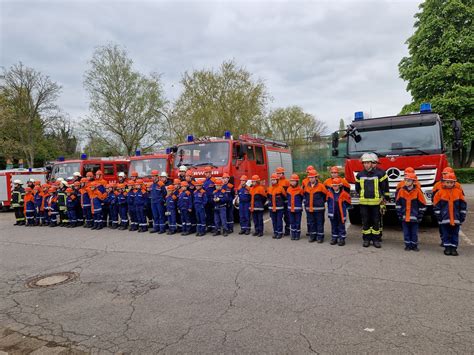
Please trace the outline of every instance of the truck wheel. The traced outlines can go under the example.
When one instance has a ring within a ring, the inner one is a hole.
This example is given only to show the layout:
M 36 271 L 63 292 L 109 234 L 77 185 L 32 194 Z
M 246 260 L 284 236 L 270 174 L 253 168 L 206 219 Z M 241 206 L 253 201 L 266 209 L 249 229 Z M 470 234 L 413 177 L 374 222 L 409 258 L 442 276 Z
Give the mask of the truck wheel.
M 360 225 L 361 223 L 361 218 L 360 211 L 358 206 L 355 206 L 351 209 L 349 209 L 349 217 L 350 223 L 356 225 Z

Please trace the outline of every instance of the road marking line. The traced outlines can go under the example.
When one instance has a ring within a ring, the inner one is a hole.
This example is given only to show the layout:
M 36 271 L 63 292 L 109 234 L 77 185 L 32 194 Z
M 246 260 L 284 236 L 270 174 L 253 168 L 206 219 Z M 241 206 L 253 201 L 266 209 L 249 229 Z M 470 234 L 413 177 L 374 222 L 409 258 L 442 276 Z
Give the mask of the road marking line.
M 469 239 L 465 233 L 460 230 L 459 233 L 459 234 L 466 243 L 471 246 L 474 246 L 474 243 Z

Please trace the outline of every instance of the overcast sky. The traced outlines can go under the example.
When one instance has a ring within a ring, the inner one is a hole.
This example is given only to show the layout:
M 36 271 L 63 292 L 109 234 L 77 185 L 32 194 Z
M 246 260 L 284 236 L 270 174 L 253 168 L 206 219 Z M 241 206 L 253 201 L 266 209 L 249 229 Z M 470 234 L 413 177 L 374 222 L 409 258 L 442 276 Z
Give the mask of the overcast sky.
M 1 44 L 1 66 L 8 67 L 19 61 L 48 75 L 64 87 L 58 104 L 74 119 L 87 116 L 88 98 L 82 86 L 83 76 L 95 47 L 111 42 L 125 46 L 137 69 L 144 73 L 161 72 L 167 99 L 172 101 L 179 95 L 181 88 L 179 82 L 184 71 L 205 68 L 216 68 L 225 60 L 232 59 L 265 82 L 272 97 L 271 107 L 297 105 L 327 123 L 330 131 L 338 127 L 339 119 L 352 117 L 354 111 L 362 110 L 371 113 L 373 117 L 398 113 L 403 105 L 411 100 L 406 90 L 406 83 L 399 79 L 397 64 L 407 53 L 406 40 L 413 32 L 414 16 L 421 1 L 416 0 L 382 1 L 256 1 L 66 1 L 12 1 L 0 0 Z

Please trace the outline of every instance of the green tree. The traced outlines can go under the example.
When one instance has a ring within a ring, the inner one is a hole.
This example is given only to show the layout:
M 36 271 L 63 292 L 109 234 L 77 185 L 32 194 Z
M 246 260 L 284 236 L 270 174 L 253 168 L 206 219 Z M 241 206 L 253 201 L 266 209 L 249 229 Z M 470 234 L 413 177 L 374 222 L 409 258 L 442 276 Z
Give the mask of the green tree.
M 136 71 L 132 67 L 133 63 L 125 50 L 114 44 L 110 44 L 96 49 L 90 62 L 90 69 L 85 73 L 84 86 L 90 96 L 90 114 L 83 124 L 83 128 L 92 135 L 99 137 L 102 141 L 110 145 L 113 151 L 118 146 L 130 155 L 139 147 L 147 148 L 159 144 L 163 139 L 163 131 L 164 119 L 161 111 L 164 105 L 164 101 L 160 77 L 154 73 L 147 77 Z
M 100 157 L 119 156 L 121 153 L 119 147 L 113 146 L 112 142 L 108 141 L 101 137 L 96 135 L 89 135 L 86 146 L 84 148 L 84 152 L 90 157 Z
M 260 80 L 254 80 L 250 72 L 239 66 L 233 61 L 225 61 L 220 67 L 219 71 L 209 70 L 198 70 L 191 73 L 186 72 L 181 80 L 184 90 L 174 104 L 172 115 L 173 129 L 176 141 L 182 141 L 188 133 L 198 136 L 222 136 L 225 129 L 231 129 L 234 135 L 246 133 L 262 133 L 264 126 L 264 113 L 266 104 L 269 98 L 264 83 Z
M 325 131 L 326 127 L 325 123 L 317 119 L 312 115 L 303 111 L 301 107 L 297 106 L 291 106 L 284 108 L 278 108 L 271 111 L 267 117 L 266 122 L 267 135 L 275 139 L 281 140 L 287 143 L 291 146 L 295 146 L 308 141 L 314 141 Z
M 54 123 L 47 131 L 45 135 L 45 139 L 53 143 L 54 150 L 58 152 L 57 156 L 58 155 L 62 155 L 68 157 L 73 157 L 77 152 L 78 138 L 76 134 L 72 123 L 69 117 L 63 115 L 59 117 Z
M 420 5 L 420 12 L 416 14 L 415 32 L 407 41 L 409 52 L 409 56 L 402 59 L 399 66 L 400 77 L 408 82 L 407 90 L 411 92 L 413 101 L 403 107 L 402 113 L 417 111 L 421 102 L 431 102 L 434 110 L 442 115 L 444 121 L 458 119 L 462 121 L 464 146 L 459 154 L 455 154 L 455 162 L 457 166 L 470 166 L 474 153 L 474 66 L 472 62 L 472 58 L 474 51 L 474 8 L 472 0 L 427 0 Z M 446 121 L 444 132 L 449 142 L 452 138 L 451 125 Z
M 62 88 L 47 76 L 31 68 L 24 66 L 21 62 L 12 66 L 8 70 L 4 68 L 0 80 L 1 110 L 3 114 L 0 120 L 0 145 L 0 149 L 5 156 L 19 155 L 26 160 L 28 167 L 34 167 L 36 155 L 44 142 L 44 131 L 52 125 L 58 116 L 58 107 L 55 103 Z

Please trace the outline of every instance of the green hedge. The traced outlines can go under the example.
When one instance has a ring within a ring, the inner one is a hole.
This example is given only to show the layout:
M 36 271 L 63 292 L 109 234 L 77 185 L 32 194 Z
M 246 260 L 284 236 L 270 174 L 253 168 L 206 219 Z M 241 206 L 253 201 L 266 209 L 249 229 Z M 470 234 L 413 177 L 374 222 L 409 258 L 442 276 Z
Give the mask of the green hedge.
M 455 169 L 455 172 L 458 182 L 462 184 L 463 183 L 474 183 L 474 168 L 458 168 L 460 169 Z

